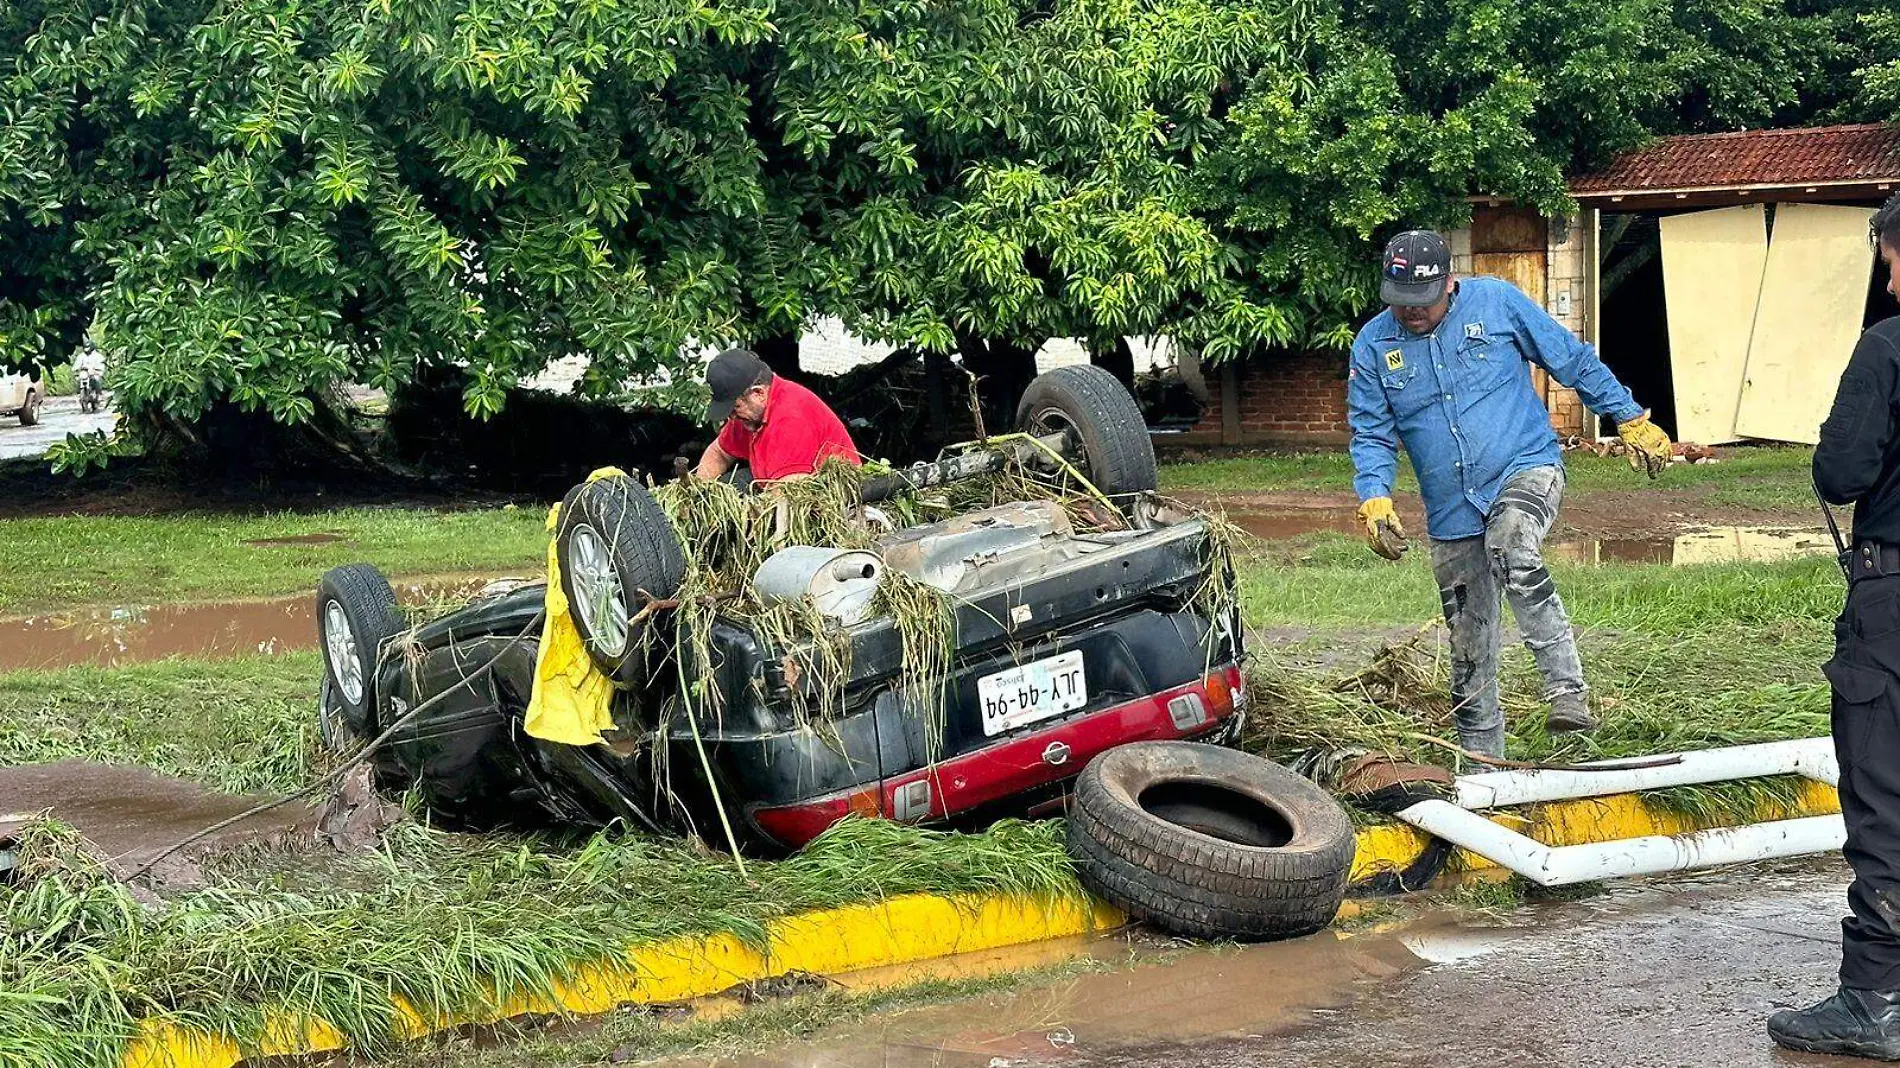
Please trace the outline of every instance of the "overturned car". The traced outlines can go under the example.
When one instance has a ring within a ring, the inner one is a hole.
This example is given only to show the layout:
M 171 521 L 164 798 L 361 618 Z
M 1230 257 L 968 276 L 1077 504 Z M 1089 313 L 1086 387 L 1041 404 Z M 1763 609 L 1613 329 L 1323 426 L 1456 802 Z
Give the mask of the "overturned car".
M 389 790 L 415 790 L 431 810 L 465 824 L 620 821 L 647 830 L 734 837 L 743 848 L 796 849 L 848 814 L 957 825 L 1055 811 L 1084 766 L 1110 748 L 1141 740 L 1219 739 L 1236 730 L 1245 704 L 1233 572 L 1213 524 L 1156 496 L 1156 458 L 1134 399 L 1107 373 L 1088 366 L 1057 369 L 1036 379 L 1021 404 L 1018 435 L 865 481 L 855 505 L 869 532 L 858 546 L 782 545 L 753 573 L 747 596 L 696 602 L 712 623 L 692 639 L 671 628 L 698 535 L 675 527 L 653 492 L 624 476 L 588 482 L 567 495 L 554 536 L 560 586 L 593 665 L 612 682 L 611 725 L 597 745 L 552 743 L 525 730 L 548 592 L 544 583 L 495 592 L 441 618 L 409 627 L 385 578 L 368 564 L 336 569 L 321 580 L 316 607 L 326 667 L 321 724 L 334 743 L 388 735 L 372 756 L 379 783 Z M 998 501 L 910 526 L 889 522 L 878 503 L 1005 471 L 1073 474 L 1093 491 L 1080 507 L 1056 497 Z M 940 669 L 920 676 L 899 621 L 880 611 L 876 592 L 899 577 L 937 592 L 955 616 Z M 790 599 L 811 603 L 827 618 L 827 635 L 788 639 L 739 607 Z M 825 640 L 837 653 L 837 678 L 815 679 L 808 644 Z

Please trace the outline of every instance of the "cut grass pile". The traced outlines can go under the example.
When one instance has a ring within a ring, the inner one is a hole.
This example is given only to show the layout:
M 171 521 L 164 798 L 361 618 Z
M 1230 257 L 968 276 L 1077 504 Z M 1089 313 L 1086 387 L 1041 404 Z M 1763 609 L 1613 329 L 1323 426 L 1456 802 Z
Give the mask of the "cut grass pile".
M 254 1049 L 269 1011 L 313 1014 L 331 1021 L 367 1056 L 392 1052 L 401 1036 L 399 997 L 426 1013 L 482 1013 L 510 990 L 545 994 L 579 965 L 616 958 L 627 946 L 723 932 L 760 946 L 774 918 L 912 893 L 1015 893 L 1056 898 L 1080 895 L 1057 824 L 1003 823 L 981 835 L 938 834 L 881 821 L 847 821 L 789 860 L 749 866 L 750 880 L 730 863 L 652 839 L 598 835 L 577 847 L 516 837 L 458 838 L 407 825 L 391 833 L 381 853 L 345 862 L 318 886 L 284 878 L 260 883 L 255 870 L 237 870 L 205 889 L 150 909 L 71 854 L 37 861 L 41 874 L 20 888 L 0 891 L 0 1063 L 28 1068 L 104 1068 L 115 1065 L 138 1020 L 155 1017 L 216 1033 Z
M 348 562 L 369 561 L 396 576 L 537 569 L 545 551 L 544 513 L 535 507 L 454 511 L 378 508 L 259 516 L 212 514 L 155 517 L 78 516 L 0 520 L 0 544 L 7 547 L 7 566 L 0 569 L 0 615 L 95 604 L 148 604 L 275 595 L 310 591 L 325 570 Z M 248 541 L 336 533 L 342 540 L 317 544 L 252 545 Z

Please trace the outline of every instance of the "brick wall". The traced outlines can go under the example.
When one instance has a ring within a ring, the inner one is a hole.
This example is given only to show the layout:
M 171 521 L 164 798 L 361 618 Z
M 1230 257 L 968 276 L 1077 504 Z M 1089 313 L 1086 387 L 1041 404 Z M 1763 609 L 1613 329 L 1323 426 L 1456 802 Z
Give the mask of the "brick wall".
M 1217 374 L 1209 373 L 1209 386 L 1216 396 L 1190 434 L 1180 435 L 1180 444 L 1300 445 L 1339 445 L 1350 438 L 1345 399 L 1345 354 L 1314 353 L 1310 354 L 1277 354 L 1250 360 L 1234 368 L 1240 433 L 1238 442 L 1223 439 L 1223 412 Z

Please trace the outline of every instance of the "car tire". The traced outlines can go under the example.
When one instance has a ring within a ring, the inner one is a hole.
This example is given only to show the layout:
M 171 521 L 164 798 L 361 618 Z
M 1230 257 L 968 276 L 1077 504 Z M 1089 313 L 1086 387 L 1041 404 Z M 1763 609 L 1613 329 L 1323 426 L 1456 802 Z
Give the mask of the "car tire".
M 1328 925 L 1343 902 L 1356 846 L 1352 825 L 1340 805 L 1313 783 L 1270 761 L 1233 750 L 1188 742 L 1137 742 L 1115 748 L 1092 761 L 1077 781 L 1068 823 L 1068 847 L 1086 885 L 1134 917 L 1167 931 L 1198 938 L 1268 941 L 1310 934 Z
M 602 672 L 623 688 L 642 688 L 650 678 L 655 650 L 632 621 L 646 601 L 672 598 L 685 579 L 686 563 L 678 535 L 662 509 L 643 486 L 629 477 L 607 477 L 575 487 L 562 503 L 556 546 L 562 586 L 573 621 L 589 653 Z
M 344 757 L 353 754 L 363 740 L 350 723 L 348 713 L 336 696 L 337 688 L 327 666 L 320 683 L 319 698 L 318 737 L 323 750 L 332 757 Z
M 30 427 L 38 425 L 40 421 L 40 410 L 42 401 L 38 392 L 29 390 L 26 397 L 24 406 L 20 410 L 18 415 L 21 425 Z
M 1066 431 L 1081 451 L 1081 468 L 1098 489 L 1112 498 L 1154 491 L 1157 486 L 1157 465 L 1154 449 L 1139 405 L 1125 387 L 1108 371 L 1091 365 L 1071 365 L 1054 369 L 1033 379 L 1019 403 L 1017 422 L 1021 432 L 1040 435 Z
M 343 711 L 346 726 L 365 739 L 375 733 L 375 675 L 383 648 L 407 629 L 393 590 L 385 576 L 374 565 L 359 563 L 332 569 L 319 581 L 316 603 L 319 644 L 322 651 L 326 678 L 334 687 L 333 697 Z

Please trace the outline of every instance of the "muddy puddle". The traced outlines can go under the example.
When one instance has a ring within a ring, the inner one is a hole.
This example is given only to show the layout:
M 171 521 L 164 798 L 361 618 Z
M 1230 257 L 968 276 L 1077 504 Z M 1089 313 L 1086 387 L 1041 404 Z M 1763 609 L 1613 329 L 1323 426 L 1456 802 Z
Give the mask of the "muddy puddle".
M 348 536 L 330 531 L 306 534 L 245 540 L 244 545 L 261 548 L 324 545 L 344 541 Z
M 1835 551 L 1825 532 L 1795 529 L 1725 526 L 1698 529 L 1675 535 L 1636 537 L 1580 537 L 1554 538 L 1545 546 L 1548 558 L 1574 563 L 1638 563 L 1683 566 L 1697 564 L 1771 562 L 1801 557 L 1830 555 Z M 1264 540 L 1289 540 L 1317 533 L 1360 534 L 1361 528 L 1351 513 L 1341 514 L 1335 509 L 1291 509 L 1279 511 L 1230 513 L 1227 518 L 1247 533 Z
M 20 818 L 46 813 L 79 832 L 111 870 L 123 877 L 138 870 L 170 846 L 202 830 L 242 814 L 269 798 L 217 793 L 197 785 L 138 768 L 68 761 L 0 769 L 0 825 L 16 825 Z M 158 885 L 189 883 L 196 880 L 196 860 L 209 854 L 245 846 L 276 846 L 315 838 L 317 811 L 307 804 L 293 803 L 245 818 L 162 860 L 151 874 Z
M 897 1065 L 943 1068 L 994 1068 L 1073 1063 L 1110 1050 L 1169 1046 L 1216 1037 L 1246 1037 L 1308 1026 L 1344 1009 L 1357 998 L 1439 962 L 1500 944 L 1499 932 L 1462 929 L 1450 918 L 1431 918 L 1395 931 L 1348 934 L 1330 933 L 1286 943 L 1175 954 L 1157 961 L 1158 951 L 1102 938 L 1069 948 L 1069 957 L 1084 956 L 1127 967 L 1071 977 L 972 1002 L 923 1008 L 876 1018 L 818 1041 L 771 1052 L 733 1057 L 689 1057 L 657 1062 L 675 1068 L 812 1068 L 886 1068 Z M 931 978 L 961 977 L 1049 964 L 1057 947 L 1043 945 L 993 951 L 965 964 L 969 970 Z M 884 986 L 882 971 L 839 977 L 845 987 Z M 911 983 L 919 977 L 915 966 L 906 969 Z
M 55 668 L 80 665 L 113 667 L 174 657 L 217 658 L 253 654 L 275 654 L 317 646 L 313 595 L 301 594 L 267 600 L 90 609 L 0 620 L 0 671 Z M 472 597 L 488 583 L 485 579 L 464 580 L 397 585 L 398 599 L 409 605 L 447 604 Z

